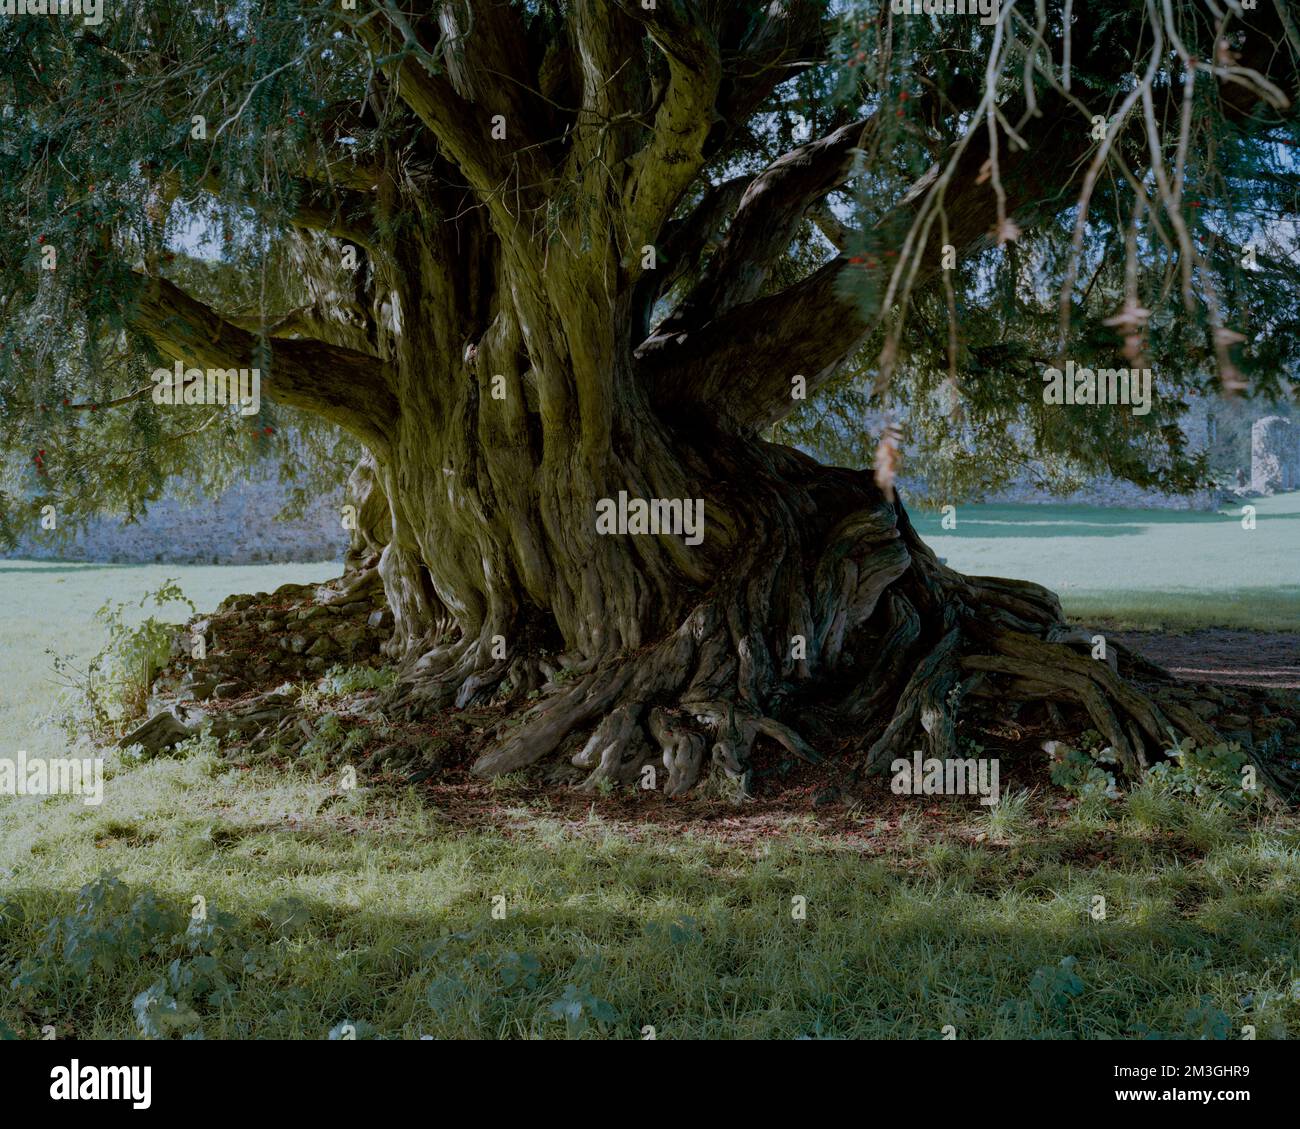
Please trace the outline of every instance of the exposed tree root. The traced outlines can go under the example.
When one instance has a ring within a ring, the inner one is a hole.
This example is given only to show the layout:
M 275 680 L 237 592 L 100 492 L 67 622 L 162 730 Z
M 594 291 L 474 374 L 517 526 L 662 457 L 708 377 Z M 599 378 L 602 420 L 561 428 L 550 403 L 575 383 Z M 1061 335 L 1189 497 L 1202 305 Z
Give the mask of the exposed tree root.
M 638 784 L 681 797 L 712 775 L 727 783 L 733 796 L 750 793 L 755 743 L 763 737 L 811 764 L 819 755 L 798 731 L 801 714 L 816 706 L 841 719 L 843 731 L 861 733 L 861 767 L 879 773 L 918 748 L 928 757 L 960 758 L 962 724 L 1032 717 L 1035 732 L 1071 744 L 1088 727 L 1103 735 L 1128 780 L 1136 780 L 1184 736 L 1206 746 L 1222 740 L 1211 725 L 1164 692 L 1178 685 L 1169 674 L 1109 641 L 1095 658 L 1092 634 L 1066 623 L 1054 595 L 1036 585 L 1010 580 L 964 577 L 942 566 L 914 535 L 900 508 L 897 526 L 875 509 L 839 523 L 792 618 L 803 630 L 778 639 L 751 626 L 770 610 L 772 563 L 747 566 L 726 591 L 700 603 L 675 632 L 651 647 L 594 662 L 540 655 L 486 661 L 483 640 L 464 641 L 425 655 L 423 678 L 404 691 L 407 706 L 467 705 L 499 695 L 521 703 L 473 765 L 476 776 L 498 775 L 538 763 L 585 735 L 570 763 L 588 772 L 581 788 Z M 1294 788 L 1262 764 L 1262 782 L 1282 794 Z
M 757 455 L 714 442 L 710 477 L 720 491 L 730 482 L 744 483 L 744 496 L 722 494 L 720 510 L 745 515 L 745 525 L 723 531 L 737 545 L 762 545 L 763 551 L 728 566 L 673 631 L 639 649 L 567 654 L 550 616 L 504 596 L 475 610 L 438 595 L 421 550 L 388 504 L 377 468 L 362 463 L 348 486 L 359 515 L 347 585 L 319 598 L 345 604 L 382 584 L 396 621 L 386 652 L 398 664 L 399 683 L 376 703 L 377 714 L 409 721 L 446 709 L 508 703 L 514 707 L 472 766 L 476 776 L 505 774 L 563 753 L 586 774 L 579 788 L 640 785 L 679 797 L 713 777 L 734 797 L 751 791 L 756 742 L 766 741 L 809 763 L 819 755 L 799 731 L 814 712 L 831 732 L 854 735 L 856 768 L 880 773 L 918 749 L 939 759 L 962 758 L 963 736 L 1004 730 L 1076 744 L 1085 728 L 1099 732 L 1129 780 L 1136 780 L 1184 736 L 1206 746 L 1221 741 L 1213 727 L 1168 692 L 1178 685 L 1168 673 L 1110 641 L 1096 648 L 1092 633 L 1067 624 L 1054 594 L 1029 582 L 962 575 L 944 566 L 914 532 L 902 505 L 885 501 L 866 475 L 817 465 L 789 449 L 765 445 Z M 1262 781 L 1278 793 L 1293 793 L 1296 784 L 1261 762 Z M 587 638 L 628 638 L 594 627 Z

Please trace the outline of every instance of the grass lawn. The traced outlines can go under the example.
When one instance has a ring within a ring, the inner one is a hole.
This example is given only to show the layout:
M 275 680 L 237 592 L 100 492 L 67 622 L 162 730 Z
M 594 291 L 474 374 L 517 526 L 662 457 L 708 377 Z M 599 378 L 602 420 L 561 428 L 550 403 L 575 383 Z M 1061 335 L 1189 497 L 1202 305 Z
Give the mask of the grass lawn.
M 101 810 L 60 799 L 3 810 L 0 1021 L 29 1035 L 51 1023 L 62 1037 L 135 1037 L 142 1029 L 131 1004 L 150 989 L 176 1002 L 154 1020 L 172 1035 L 201 1030 L 206 1037 L 324 1038 L 342 1023 L 385 1037 L 638 1037 L 650 1025 L 658 1037 L 938 1037 L 948 1023 L 963 1037 L 1236 1037 L 1247 1023 L 1266 1039 L 1300 1030 L 1300 844 L 1293 826 L 1240 822 L 1226 812 L 1140 794 L 1095 816 L 1010 804 L 999 814 L 956 808 L 942 825 L 918 811 L 864 821 L 859 836 L 825 836 L 810 815 L 792 816 L 783 832 L 743 844 L 640 821 L 636 834 L 617 822 L 627 801 L 596 799 L 585 819 L 554 818 L 544 793 L 502 794 L 496 826 L 470 828 L 445 816 L 435 795 L 363 787 L 341 796 L 330 780 L 266 770 L 238 771 L 203 753 L 137 766 L 109 781 Z M 78 914 L 74 888 L 111 869 L 131 888 L 117 895 L 100 889 Z M 203 897 L 210 929 L 185 932 L 184 913 Z M 1090 916 L 1096 896 L 1105 898 L 1105 919 Z M 65 919 L 47 941 L 47 921 Z
M 213 610 L 225 596 L 238 592 L 271 591 L 282 584 L 326 580 L 341 573 L 340 563 L 250 565 L 246 566 L 97 564 L 0 560 L 0 701 L 0 757 L 22 748 L 33 753 L 57 754 L 65 744 L 59 731 L 41 729 L 40 719 L 49 713 L 61 686 L 52 667 L 52 655 L 73 656 L 79 669 L 103 646 L 107 630 L 93 618 L 96 610 L 107 601 L 138 604 L 145 593 L 155 591 L 168 578 L 178 578 L 181 588 L 201 612 Z M 151 605 L 134 616 L 135 621 L 151 614 L 180 623 L 189 617 L 183 604 L 159 611 Z
M 1255 529 L 1242 528 L 1240 507 L 1218 513 L 1103 509 L 1055 506 L 958 506 L 956 530 L 943 530 L 938 512 L 914 513 L 914 523 L 934 550 L 959 572 L 1029 579 L 1056 591 L 1068 616 L 1093 621 L 1106 621 L 1120 627 L 1185 629 L 1211 626 L 1263 630 L 1300 630 L 1300 492 L 1252 500 L 1257 512 Z
M 1211 799 L 1183 801 L 1150 783 L 1119 800 L 1075 803 L 1056 790 L 1014 795 L 990 811 L 961 798 L 918 801 L 889 795 L 833 820 L 812 809 L 758 815 L 713 801 L 599 796 L 577 808 L 516 777 L 477 787 L 475 818 L 454 790 L 366 783 L 349 791 L 315 762 L 288 769 L 231 767 L 208 742 L 181 754 L 131 766 L 109 759 L 104 805 L 0 797 L 0 1032 L 33 1037 L 52 1024 L 59 1038 L 165 1036 L 326 1038 L 350 1025 L 359 1037 L 648 1037 L 860 1037 L 937 1038 L 951 1024 L 960 1038 L 1237 1037 L 1248 1024 L 1264 1039 L 1300 1032 L 1300 829 L 1292 817 L 1231 811 Z M 937 514 L 917 521 L 955 568 L 1035 579 L 1060 588 L 1071 613 L 1115 612 L 1139 624 L 1295 627 L 1300 504 L 1263 499 L 1256 531 L 1223 516 L 963 507 L 957 531 L 941 534 Z M 0 562 L 0 756 L 60 750 L 58 738 L 35 727 L 53 689 L 45 648 L 87 659 L 102 639 L 90 616 L 105 598 L 132 600 L 172 576 L 202 610 L 228 594 L 329 577 L 335 566 L 98 566 Z M 207 920 L 186 925 L 197 897 Z

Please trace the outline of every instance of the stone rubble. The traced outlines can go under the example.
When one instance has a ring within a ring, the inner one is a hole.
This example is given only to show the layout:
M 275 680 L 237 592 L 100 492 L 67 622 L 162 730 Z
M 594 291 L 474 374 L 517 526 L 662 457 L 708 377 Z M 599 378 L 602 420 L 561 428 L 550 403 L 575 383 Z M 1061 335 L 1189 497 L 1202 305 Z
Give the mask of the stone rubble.
M 206 722 L 217 737 L 254 737 L 278 727 L 293 716 L 294 695 L 278 689 L 284 685 L 315 680 L 334 665 L 381 667 L 385 660 L 382 647 L 392 634 L 393 618 L 379 586 L 358 583 L 354 573 L 324 584 L 284 585 L 272 593 L 230 596 L 212 614 L 195 617 L 173 636 L 170 660 L 153 682 L 148 720 L 121 740 L 121 748 L 138 745 L 151 755 L 199 733 Z M 360 586 L 368 598 L 337 603 L 344 594 L 353 594 Z M 204 657 L 193 657 L 199 635 L 204 641 Z

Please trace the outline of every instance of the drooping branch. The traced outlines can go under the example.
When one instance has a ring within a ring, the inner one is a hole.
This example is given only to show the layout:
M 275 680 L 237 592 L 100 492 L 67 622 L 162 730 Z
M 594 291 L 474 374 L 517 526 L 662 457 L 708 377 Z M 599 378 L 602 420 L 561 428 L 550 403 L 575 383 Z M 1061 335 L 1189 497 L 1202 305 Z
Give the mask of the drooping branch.
M 287 217 L 289 223 L 302 229 L 318 231 L 372 249 L 377 245 L 377 234 L 374 222 L 374 198 L 368 193 L 335 185 L 322 184 L 303 177 L 293 178 L 296 200 Z M 278 219 L 282 214 L 271 200 L 253 191 L 241 191 L 236 194 L 239 201 L 263 216 Z M 230 186 L 214 174 L 209 174 L 199 185 L 208 193 L 220 199 L 230 199 L 232 194 Z
M 878 262 L 863 261 L 841 254 L 801 281 L 776 294 L 748 301 L 686 333 L 658 333 L 637 350 L 659 402 L 669 405 L 704 401 L 718 406 L 737 425 L 757 428 L 771 425 L 792 411 L 791 380 L 802 375 L 808 396 L 814 394 L 880 325 L 885 312 L 876 301 L 864 301 L 855 274 L 870 273 L 882 294 L 904 237 L 941 176 L 946 180 L 942 205 L 950 243 L 959 259 L 989 247 L 995 239 L 999 213 L 1013 214 L 1019 230 L 1030 229 L 1069 206 L 1077 197 L 1089 144 L 1087 129 L 1061 127 L 1080 111 L 1063 99 L 1039 97 L 1040 114 L 1019 129 L 1026 148 L 1009 145 L 1001 133 L 999 159 L 1001 203 L 987 173 L 992 143 L 983 128 L 973 131 L 960 150 L 929 169 L 876 225 L 872 235 L 884 248 Z M 925 286 L 940 270 L 943 246 L 933 233 L 916 252 L 913 287 Z
M 270 340 L 271 371 L 262 375 L 261 391 L 278 402 L 311 411 L 352 432 L 380 457 L 389 449 L 399 410 L 386 364 L 373 356 L 312 340 Z M 255 335 L 237 326 L 165 278 L 145 278 L 136 302 L 127 314 L 128 325 L 150 339 L 161 352 L 190 366 L 219 368 L 250 367 L 257 340 Z
M 811 396 L 890 314 L 890 307 L 935 277 L 941 266 L 942 230 L 960 258 L 1036 225 L 1078 202 L 1092 144 L 1087 126 L 1090 110 L 1058 84 L 1021 106 L 1001 105 L 990 110 L 988 130 L 982 121 L 924 175 L 867 236 L 881 249 L 877 259 L 839 257 L 779 294 L 746 301 L 721 314 L 701 296 L 693 323 L 671 319 L 636 351 L 657 403 L 669 411 L 705 404 L 737 426 L 755 428 L 772 423 L 792 411 L 791 378 L 802 375 Z M 1268 13 L 1256 12 L 1240 58 L 1261 75 L 1267 75 L 1280 38 L 1270 30 Z M 1250 88 L 1220 75 L 1218 94 L 1229 116 L 1239 117 L 1263 101 L 1277 109 L 1271 83 L 1260 81 Z M 1178 92 L 1170 90 L 1158 114 L 1176 115 Z M 870 286 L 855 285 L 854 272 L 873 274 Z M 894 268 L 902 256 L 903 286 Z

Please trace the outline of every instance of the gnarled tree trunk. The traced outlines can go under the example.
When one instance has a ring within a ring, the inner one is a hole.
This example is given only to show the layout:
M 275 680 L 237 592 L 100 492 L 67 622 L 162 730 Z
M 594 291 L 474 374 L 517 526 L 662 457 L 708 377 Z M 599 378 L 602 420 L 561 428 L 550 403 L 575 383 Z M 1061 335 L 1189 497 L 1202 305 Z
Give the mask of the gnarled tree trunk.
M 359 545 L 377 564 L 397 623 L 390 650 L 402 677 L 389 706 L 413 712 L 506 697 L 521 710 L 474 766 L 481 775 L 511 771 L 585 740 L 574 759 L 595 780 L 631 780 L 649 762 L 667 767 L 666 791 L 682 794 L 714 766 L 743 785 L 756 741 L 767 737 L 801 758 L 817 758 L 799 723 L 812 711 L 830 711 L 863 736 L 873 768 L 921 743 L 938 756 L 954 755 L 964 710 L 1010 713 L 1017 702 L 1038 703 L 1067 730 L 1078 721 L 1101 732 L 1133 775 L 1179 732 L 1208 742 L 1215 734 L 1175 703 L 1159 704 L 1129 681 L 1161 674 L 1121 652 L 1118 667 L 1092 658 L 1048 591 L 1022 582 L 964 577 L 941 565 L 870 474 L 829 467 L 758 436 L 791 408 L 794 377 L 814 393 L 881 323 L 885 311 L 844 295 L 849 272 L 876 272 L 883 295 L 890 269 L 840 254 L 798 283 L 768 294 L 772 272 L 810 208 L 845 181 L 877 121 L 854 121 L 793 150 L 759 173 L 690 189 L 804 51 L 825 50 L 820 5 L 778 5 L 751 29 L 725 28 L 740 66 L 725 68 L 715 29 L 690 4 L 665 1 L 653 10 L 635 4 L 575 3 L 571 36 L 559 36 L 536 67 L 515 6 L 486 4 L 469 31 L 450 4 L 414 29 L 379 13 L 355 27 L 379 61 L 383 88 L 408 108 L 411 134 L 378 163 L 305 203 L 295 223 L 365 249 L 368 285 L 292 331 L 275 335 L 267 394 L 332 418 L 359 437 L 372 454 L 353 485 L 363 501 Z M 946 199 L 946 240 L 962 254 L 986 246 L 1001 213 L 1026 228 L 1059 210 L 1085 175 L 1088 132 L 1058 128 L 1072 109 L 1064 96 L 1045 91 L 999 158 L 997 193 L 984 173 L 991 151 L 982 131 L 958 152 Z M 150 280 L 135 325 L 185 362 L 223 364 L 252 352 L 253 337 L 163 280 Z M 624 493 L 633 500 L 703 501 L 703 536 L 601 532 L 598 506 Z M 877 238 L 899 247 L 936 173 L 933 169 L 879 226 Z M 695 287 L 655 329 L 650 312 L 672 283 L 716 246 Z M 935 238 L 915 249 L 914 285 L 937 273 L 941 248 Z M 546 97 L 500 76 L 537 74 Z M 584 106 L 574 119 L 556 117 L 566 97 Z

